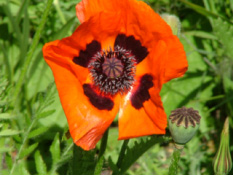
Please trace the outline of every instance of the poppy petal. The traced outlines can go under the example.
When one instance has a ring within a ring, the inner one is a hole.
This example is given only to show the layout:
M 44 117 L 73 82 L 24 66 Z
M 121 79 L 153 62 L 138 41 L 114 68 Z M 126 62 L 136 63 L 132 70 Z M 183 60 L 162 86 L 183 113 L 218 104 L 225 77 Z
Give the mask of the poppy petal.
M 157 14 L 153 10 L 150 6 L 145 3 L 141 1 L 135 0 L 123 0 L 125 1 L 113 0 L 109 1 L 109 0 L 83 0 L 76 5 L 76 14 L 81 23 L 88 20 L 91 17 L 101 12 L 105 12 L 116 13 L 120 14 L 123 13 L 122 18 L 127 24 L 127 28 L 126 32 L 127 36 L 134 34 L 141 37 L 141 39 L 145 38 L 151 40 L 159 38 L 161 36 L 165 36 L 172 35 L 172 32 L 170 28 L 162 18 Z
M 93 16 L 98 13 L 105 11 L 111 12 L 115 12 L 116 10 L 114 6 L 114 3 L 116 6 L 116 1 L 112 0 L 111 1 L 107 0 L 101 0 L 103 1 L 95 0 L 82 0 L 81 2 L 76 5 L 76 14 L 81 24 L 82 23 L 87 20 L 92 16 Z M 115 9 L 114 11 L 111 9 Z
M 119 139 L 125 139 L 129 138 L 142 136 L 156 134 L 165 134 L 165 129 L 167 125 L 167 119 L 162 104 L 161 99 L 159 95 L 160 89 L 154 87 L 154 82 L 156 82 L 151 75 L 147 74 L 141 77 L 137 82 L 135 86 L 125 97 L 122 101 L 120 108 L 119 117 Z
M 131 138 L 138 137 L 155 134 L 165 134 L 166 122 L 166 116 L 162 108 L 156 106 L 151 103 L 151 101 L 145 102 L 146 106 L 142 108 L 138 109 L 132 106 L 130 100 L 127 100 L 127 95 L 124 101 L 123 101 L 121 106 L 120 107 L 119 118 L 118 123 L 119 121 L 119 140 L 123 139 L 127 139 Z
M 67 118 L 71 135 L 75 143 L 79 146 L 86 150 L 89 150 L 94 148 L 96 144 L 102 136 L 105 131 L 109 126 L 112 122 L 116 115 L 119 109 L 119 97 L 117 96 L 113 99 L 108 99 L 108 103 L 110 101 L 115 104 L 111 108 L 105 109 L 98 109 L 98 107 L 94 106 L 90 99 L 89 95 L 93 92 L 81 85 L 80 81 L 77 78 L 70 65 L 73 64 L 72 60 L 64 59 L 60 52 L 61 50 L 57 48 L 59 41 L 55 41 L 47 44 L 43 47 L 43 51 L 44 57 L 46 61 L 52 70 L 56 84 L 58 90 L 61 103 Z M 98 96 L 95 100 L 102 100 Z
M 172 36 L 163 40 L 165 42 L 166 46 L 166 53 L 165 51 L 166 56 L 163 62 L 165 70 L 163 78 L 163 83 L 165 83 L 174 78 L 180 77 L 186 72 L 188 68 L 188 64 L 183 46 L 179 40 L 176 36 Z
M 131 103 L 134 108 L 139 109 L 143 107 L 143 103 L 148 100 L 150 99 L 149 89 L 152 87 L 153 87 L 153 77 L 151 75 L 147 74 L 145 75 L 144 75 L 140 78 L 139 85 L 136 89 L 135 87 L 136 91 L 131 95 L 130 99 Z
M 145 110 L 148 115 L 157 127 L 161 129 L 161 131 L 164 131 L 167 126 L 167 119 L 166 114 L 164 110 L 160 95 L 159 96 L 160 90 L 154 87 L 149 89 L 149 93 L 151 98 L 143 103 L 144 110 Z
M 83 67 L 87 67 L 89 63 L 92 58 L 97 52 L 101 51 L 101 46 L 99 42 L 95 40 L 94 39 L 91 43 L 87 44 L 86 48 L 83 52 L 83 50 L 80 51 L 79 56 L 75 56 L 73 60 L 73 62 Z
M 148 54 L 147 48 L 142 46 L 140 41 L 135 39 L 134 36 L 128 36 L 128 37 L 124 34 L 119 34 L 116 38 L 114 45 L 115 46 L 119 46 L 125 48 L 126 50 L 130 50 L 131 52 L 135 57 L 137 64 L 141 62 Z

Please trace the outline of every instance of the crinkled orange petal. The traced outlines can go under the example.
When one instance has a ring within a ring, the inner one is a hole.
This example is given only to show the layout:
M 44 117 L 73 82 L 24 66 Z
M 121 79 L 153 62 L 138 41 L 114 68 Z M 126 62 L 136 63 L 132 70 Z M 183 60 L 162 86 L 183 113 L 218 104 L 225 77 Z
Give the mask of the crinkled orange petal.
M 80 22 L 82 23 L 98 13 L 103 12 L 115 12 L 118 10 L 116 9 L 120 2 L 120 1 L 118 2 L 114 0 L 108 1 L 110 0 L 82 0 L 81 2 L 76 5 L 76 14 Z
M 149 91 L 151 97 L 152 98 L 147 101 L 144 102 L 143 106 L 146 112 L 154 123 L 160 130 L 161 128 L 161 132 L 165 132 L 165 128 L 167 127 L 167 119 L 166 114 L 164 110 L 160 95 L 159 94 L 160 90 L 155 87 L 152 87 Z
M 139 109 L 137 109 L 133 106 L 131 101 L 131 97 L 133 94 L 141 84 L 139 82 L 141 81 L 136 81 L 135 86 L 122 100 L 120 105 L 119 120 L 119 139 L 126 139 L 143 136 L 155 134 L 165 134 L 165 129 L 167 126 L 167 118 L 165 113 L 163 107 L 160 96 L 159 95 L 160 89 L 155 87 L 150 87 L 149 92 L 151 99 L 147 100 L 143 102 L 143 106 Z M 153 101 L 152 99 L 153 96 Z
M 126 99 L 131 96 L 128 94 L 122 102 L 120 106 L 119 118 L 118 123 L 119 121 L 119 140 L 123 139 L 127 139 L 137 137 L 156 134 L 165 134 L 165 129 L 167 125 L 166 116 L 164 112 L 161 107 L 158 107 L 153 104 L 152 104 L 150 100 L 145 102 L 145 106 L 139 109 L 137 109 L 131 105 L 131 104 L 130 100 Z
M 114 102 L 114 106 L 112 110 L 99 110 L 92 105 L 84 94 L 82 86 L 80 82 L 77 78 L 71 67 L 72 62 L 62 54 L 62 50 L 58 47 L 60 41 L 55 41 L 47 44 L 43 47 L 43 51 L 44 57 L 46 61 L 49 65 L 53 72 L 54 77 L 59 94 L 60 100 L 66 116 L 68 121 L 69 127 L 70 132 L 73 139 L 76 144 L 86 150 L 89 150 L 94 148 L 96 144 L 101 138 L 103 134 L 112 122 L 116 115 L 119 109 L 119 96 L 115 97 Z
M 154 76 L 154 86 L 159 89 L 161 89 L 163 84 L 174 78 L 182 77 L 187 70 L 188 66 L 188 64 L 185 52 L 183 46 L 179 40 L 176 36 L 171 36 L 169 37 L 162 39 L 164 40 L 159 40 L 149 54 L 147 58 L 143 60 L 140 64 L 137 65 L 136 76 L 141 76 L 144 74 L 148 73 Z
M 118 13 L 119 16 L 120 14 L 124 23 L 120 24 L 125 28 L 125 35 L 131 35 L 133 34 L 142 40 L 143 40 L 143 45 L 145 44 L 149 45 L 150 40 L 156 40 L 162 37 L 172 35 L 172 32 L 170 28 L 162 18 L 158 14 L 153 11 L 150 6 L 145 3 L 141 1 L 133 0 L 126 0 L 122 1 L 116 0 L 83 0 L 77 4 L 76 9 L 76 14 L 81 23 L 89 19 L 99 13 L 103 12 L 114 13 Z M 108 23 L 108 21 L 105 22 Z
M 163 83 L 165 83 L 174 78 L 180 77 L 184 75 L 188 68 L 188 61 L 187 61 L 185 52 L 183 46 L 179 40 L 176 36 L 172 36 L 168 38 L 166 38 L 162 41 L 165 42 L 166 46 L 166 52 L 163 54 L 167 54 L 166 55 L 165 59 L 162 60 L 164 65 L 164 69 L 165 71 L 163 77 Z

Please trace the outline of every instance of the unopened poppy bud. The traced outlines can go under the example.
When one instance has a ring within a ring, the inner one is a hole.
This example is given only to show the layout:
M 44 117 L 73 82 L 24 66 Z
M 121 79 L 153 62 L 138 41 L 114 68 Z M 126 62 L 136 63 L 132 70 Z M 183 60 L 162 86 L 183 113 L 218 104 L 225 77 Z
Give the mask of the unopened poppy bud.
M 181 107 L 183 108 L 177 108 L 176 110 L 172 111 L 170 116 L 169 119 L 169 129 L 171 133 L 173 139 L 177 148 L 183 148 L 184 144 L 191 140 L 191 139 L 195 134 L 199 127 L 201 117 L 198 112 L 198 111 L 191 108 Z
M 230 171 L 232 167 L 232 161 L 229 148 L 229 137 L 230 139 L 229 132 L 229 120 L 227 117 L 224 124 L 224 127 L 221 134 L 220 143 L 218 150 L 213 161 L 213 165 L 215 174 L 218 175 L 227 175 Z
M 181 28 L 181 24 L 179 18 L 177 16 L 168 14 L 162 14 L 161 16 L 171 28 L 174 35 L 177 35 L 179 38 Z

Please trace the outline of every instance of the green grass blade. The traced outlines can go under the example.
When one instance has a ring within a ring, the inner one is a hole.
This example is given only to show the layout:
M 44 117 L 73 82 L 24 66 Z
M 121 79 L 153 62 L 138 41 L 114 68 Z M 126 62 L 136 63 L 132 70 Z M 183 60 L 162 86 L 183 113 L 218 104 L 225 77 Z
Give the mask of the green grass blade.
M 24 61 L 26 56 L 29 43 L 29 31 L 30 33 L 29 18 L 27 8 L 27 2 L 26 4 L 26 8 L 24 8 L 24 14 L 23 23 L 22 36 L 22 40 L 20 46 L 20 62 L 24 63 L 22 62 Z
M 8 113 L 1 113 L 0 116 L 0 120 L 10 120 L 15 118 L 16 117 Z
M 43 14 L 42 19 L 36 32 L 31 46 L 29 50 L 22 69 L 21 68 L 21 73 L 15 88 L 15 91 L 13 97 L 14 98 L 13 101 L 14 104 L 12 105 L 15 105 L 19 94 L 25 78 L 29 65 L 32 59 L 33 54 L 38 44 L 40 37 L 41 34 L 48 16 L 50 9 L 52 5 L 53 0 L 48 0 L 47 3 L 45 10 Z
M 0 132 L 0 137 L 9 137 L 10 136 L 17 135 L 22 132 L 20 131 L 10 129 L 6 129 Z
M 10 24 L 11 24 L 13 30 L 16 34 L 16 38 L 18 41 L 18 43 L 21 43 L 22 36 L 19 26 L 16 21 L 14 17 L 13 17 L 9 7 L 9 3 L 7 3 L 3 5 L 3 9 L 7 16 L 8 16 Z
M 179 0 L 197 12 L 203 15 L 208 17 L 221 18 L 231 23 L 233 23 L 233 21 L 231 21 L 220 15 L 219 15 L 207 10 L 204 8 L 200 6 L 190 2 L 186 0 Z
M 27 7 L 29 0 L 24 0 L 20 7 L 20 8 L 17 14 L 16 19 L 17 24 L 19 24 L 22 16 L 24 13 L 26 9 L 27 11 Z

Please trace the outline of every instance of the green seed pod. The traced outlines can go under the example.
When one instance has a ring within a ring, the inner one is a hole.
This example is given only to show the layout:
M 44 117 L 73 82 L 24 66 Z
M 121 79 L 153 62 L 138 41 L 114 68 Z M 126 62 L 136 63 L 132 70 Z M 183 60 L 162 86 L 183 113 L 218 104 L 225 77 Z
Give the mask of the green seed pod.
M 195 134 L 199 127 L 201 117 L 198 112 L 198 111 L 191 108 L 182 107 L 172 111 L 168 121 L 170 131 L 173 139 L 177 148 L 179 149 L 183 148 L 184 144 L 191 140 L 191 139 Z
M 179 18 L 177 16 L 168 14 L 162 14 L 161 16 L 171 28 L 174 35 L 177 35 L 179 38 L 181 28 L 181 24 Z
M 227 117 L 224 124 L 224 127 L 221 134 L 220 143 L 218 150 L 215 156 L 213 161 L 213 165 L 214 171 L 216 175 L 227 175 L 230 171 L 232 167 L 232 161 L 230 153 L 229 144 L 229 137 L 230 139 L 229 130 L 229 118 Z

